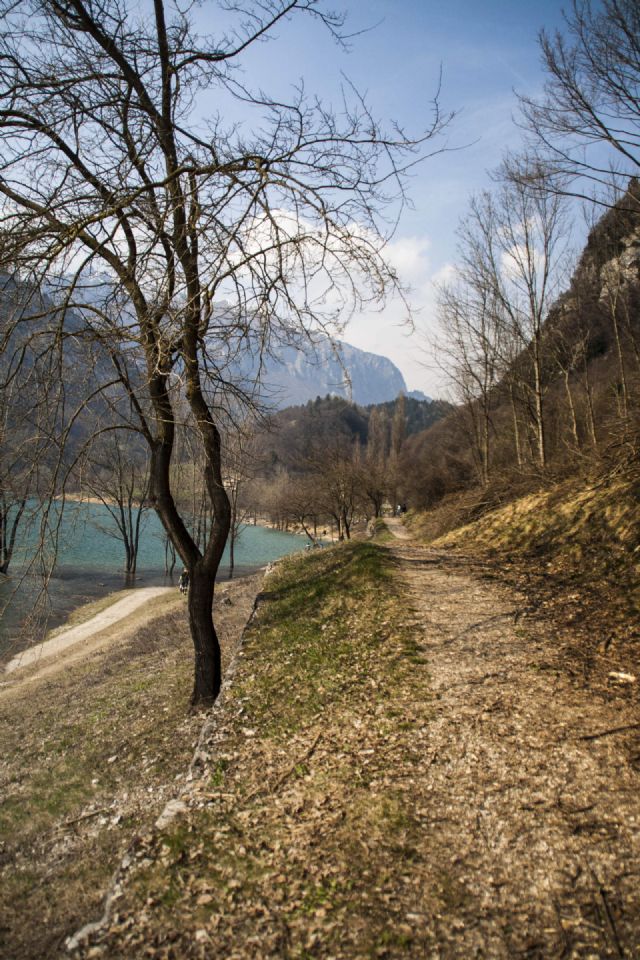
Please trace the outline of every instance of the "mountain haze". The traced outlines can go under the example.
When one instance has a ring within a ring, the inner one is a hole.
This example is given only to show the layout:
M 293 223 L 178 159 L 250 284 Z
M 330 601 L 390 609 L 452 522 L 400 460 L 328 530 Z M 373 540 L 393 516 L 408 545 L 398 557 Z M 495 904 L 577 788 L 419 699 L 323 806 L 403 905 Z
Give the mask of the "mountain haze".
M 364 351 L 345 343 L 333 343 L 325 337 L 313 347 L 305 349 L 289 346 L 279 349 L 277 359 L 266 358 L 261 374 L 263 398 L 278 408 L 301 405 L 319 396 L 323 397 L 329 395 L 344 398 L 362 406 L 393 401 L 401 393 L 407 394 L 407 387 L 402 373 L 388 358 Z M 241 375 L 248 383 L 256 376 L 257 364 L 244 363 Z M 426 396 L 417 390 L 408 394 L 418 400 L 426 400 Z

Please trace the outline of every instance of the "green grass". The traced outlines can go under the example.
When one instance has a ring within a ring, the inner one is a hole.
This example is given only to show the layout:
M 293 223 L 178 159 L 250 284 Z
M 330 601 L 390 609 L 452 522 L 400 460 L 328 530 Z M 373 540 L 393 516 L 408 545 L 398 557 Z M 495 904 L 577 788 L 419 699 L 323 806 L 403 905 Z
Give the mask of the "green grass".
M 259 629 L 259 650 L 248 645 L 248 657 L 255 657 L 257 673 L 250 683 L 239 682 L 233 696 L 246 702 L 246 720 L 248 724 L 265 723 L 267 733 L 281 738 L 291 736 L 327 708 L 349 698 L 368 681 L 370 660 L 377 655 L 386 656 L 383 648 L 389 632 L 380 623 L 380 589 L 391 585 L 393 572 L 388 553 L 372 543 L 359 543 L 330 549 L 312 554 L 305 561 L 281 564 L 258 611 L 253 630 Z M 292 693 L 285 699 L 280 695 L 284 687 Z M 407 638 L 407 650 L 414 651 Z M 354 643 L 358 654 L 354 658 Z
M 374 538 L 376 543 L 381 544 L 387 544 L 394 541 L 395 538 L 388 528 L 383 518 L 376 518 L 374 526 Z

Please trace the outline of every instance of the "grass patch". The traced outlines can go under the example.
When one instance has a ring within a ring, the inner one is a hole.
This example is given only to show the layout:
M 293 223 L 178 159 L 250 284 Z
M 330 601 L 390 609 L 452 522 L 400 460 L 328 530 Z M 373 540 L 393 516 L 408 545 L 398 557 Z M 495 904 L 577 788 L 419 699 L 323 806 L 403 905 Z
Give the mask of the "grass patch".
M 404 872 L 418 862 L 422 832 L 408 797 L 387 780 L 399 767 L 409 771 L 415 761 L 415 734 L 430 718 L 429 678 L 421 662 L 414 619 L 388 550 L 373 542 L 347 543 L 280 562 L 269 578 L 246 637 L 223 713 L 216 718 L 215 750 L 202 777 L 201 801 L 180 821 L 140 850 L 139 857 L 151 865 L 136 872 L 118 909 L 123 925 L 109 937 L 109 956 L 138 955 L 146 942 L 171 943 L 175 956 L 199 956 L 192 930 L 199 929 L 202 944 L 210 937 L 218 955 L 314 957 L 325 956 L 375 956 L 396 921 L 389 908 Z M 413 935 L 399 931 L 394 946 Z
M 371 676 L 371 660 L 377 656 L 389 657 L 385 644 L 389 631 L 380 614 L 383 601 L 379 592 L 392 584 L 392 566 L 387 553 L 372 543 L 361 543 L 313 553 L 304 564 L 292 562 L 282 563 L 272 579 L 254 622 L 259 630 L 259 644 L 248 643 L 246 656 L 256 661 L 256 675 L 237 684 L 233 696 L 244 703 L 246 723 L 262 725 L 264 732 L 282 739 L 291 736 L 328 708 L 350 699 L 367 685 Z M 278 650 L 274 656 L 264 655 L 270 649 Z M 289 691 L 288 697 L 281 696 L 284 689 Z
M 393 542 L 395 539 L 386 524 L 383 518 L 377 518 L 374 522 L 374 538 L 377 544 L 387 544 Z

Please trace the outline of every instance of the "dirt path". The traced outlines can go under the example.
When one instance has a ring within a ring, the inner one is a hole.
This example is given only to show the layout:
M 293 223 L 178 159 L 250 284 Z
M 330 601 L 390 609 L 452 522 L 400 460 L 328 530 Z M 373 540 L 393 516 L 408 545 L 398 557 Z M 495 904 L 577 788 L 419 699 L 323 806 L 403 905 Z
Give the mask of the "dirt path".
M 396 539 L 404 541 L 411 540 L 412 538 L 411 534 L 403 524 L 402 519 L 398 517 L 386 517 L 384 523 Z
M 540 625 L 527 622 L 524 598 L 485 580 L 463 560 L 417 546 L 405 538 L 389 545 L 396 579 L 377 581 L 365 596 L 346 579 L 339 594 L 340 553 L 327 551 L 306 561 L 327 565 L 326 606 L 286 606 L 291 589 L 311 594 L 296 581 L 266 597 L 244 645 L 227 701 L 201 739 L 197 766 L 174 823 L 142 840 L 129 873 L 123 875 L 110 923 L 73 955 L 82 957 L 233 958 L 237 960 L 375 960 L 604 958 L 640 957 L 640 833 L 638 709 L 588 695 L 553 666 L 553 641 Z M 288 614 L 269 632 L 279 601 Z M 300 713 L 293 735 L 277 736 Z
M 640 881 L 639 716 L 612 703 L 597 701 L 571 684 L 548 663 L 553 653 L 543 632 L 537 635 L 521 620 L 523 600 L 469 575 L 453 559 L 404 543 L 391 547 L 424 631 L 424 647 L 434 695 L 434 713 L 420 763 L 414 771 L 428 839 L 424 846 L 424 872 L 438 871 L 447 863 L 455 902 L 447 913 L 430 921 L 440 957 L 640 957 Z

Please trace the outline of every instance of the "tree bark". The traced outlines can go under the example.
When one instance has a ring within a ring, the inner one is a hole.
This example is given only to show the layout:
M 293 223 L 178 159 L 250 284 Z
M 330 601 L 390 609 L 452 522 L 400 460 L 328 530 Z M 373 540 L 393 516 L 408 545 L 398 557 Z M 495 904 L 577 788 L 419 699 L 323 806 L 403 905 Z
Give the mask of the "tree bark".
M 577 418 L 570 382 L 570 373 L 568 368 L 564 368 L 562 372 L 567 400 L 570 416 L 570 423 L 573 441 L 575 449 L 579 449 L 580 445 Z
M 188 609 L 190 630 L 194 646 L 194 685 L 191 701 L 192 705 L 198 707 L 211 705 L 216 699 L 219 693 L 221 684 L 221 654 L 218 638 L 214 626 L 212 613 L 215 583 L 208 570 L 204 569 L 202 564 L 198 563 L 190 573 L 188 596 Z
M 517 411 L 514 393 L 513 384 L 510 383 L 509 389 L 513 428 L 514 434 L 514 441 L 516 454 L 516 458 L 518 469 L 522 469 L 522 459 L 520 433 Z

